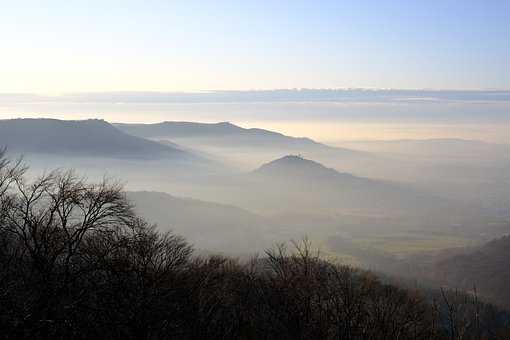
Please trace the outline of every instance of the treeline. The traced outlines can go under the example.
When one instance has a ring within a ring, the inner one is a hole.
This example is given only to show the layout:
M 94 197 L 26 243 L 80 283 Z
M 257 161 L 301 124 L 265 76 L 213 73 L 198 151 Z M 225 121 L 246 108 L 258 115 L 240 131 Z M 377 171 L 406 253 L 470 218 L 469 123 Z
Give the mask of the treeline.
M 182 238 L 168 233 L 162 234 L 135 215 L 120 186 L 106 180 L 98 184 L 90 184 L 69 172 L 53 172 L 31 181 L 26 180 L 26 168 L 19 162 L 11 162 L 1 155 L 0 162 L 0 336 L 4 339 L 457 339 L 508 339 L 507 320 L 495 309 L 477 302 L 476 297 L 445 292 L 435 300 L 418 291 L 400 288 L 382 282 L 373 274 L 326 261 L 314 252 L 307 241 L 294 244 L 290 251 L 280 245 L 259 258 L 245 263 L 218 256 L 202 257 L 194 255 L 192 247 Z

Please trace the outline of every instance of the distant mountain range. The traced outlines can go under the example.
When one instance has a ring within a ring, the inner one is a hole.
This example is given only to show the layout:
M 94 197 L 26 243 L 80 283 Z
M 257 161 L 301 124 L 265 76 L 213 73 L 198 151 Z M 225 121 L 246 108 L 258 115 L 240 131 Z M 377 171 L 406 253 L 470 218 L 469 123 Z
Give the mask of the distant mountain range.
M 105 121 L 96 119 L 75 121 L 68 120 L 42 119 L 14 119 L 10 120 L 0 120 L 0 146 L 7 147 L 10 152 L 28 154 L 48 154 L 57 155 L 130 158 L 151 159 L 156 158 L 193 158 L 193 155 L 182 150 L 173 145 L 165 145 L 149 140 L 127 134 Z
M 114 126 L 127 133 L 144 138 L 157 139 L 166 139 L 178 141 L 186 139 L 193 139 L 209 143 L 209 145 L 236 147 L 244 147 L 265 148 L 269 147 L 278 148 L 285 148 L 291 150 L 298 150 L 303 147 L 303 151 L 310 148 L 319 149 L 333 149 L 344 152 L 351 155 L 362 153 L 347 149 L 337 148 L 333 148 L 304 137 L 291 137 L 280 133 L 258 128 L 243 128 L 228 122 L 212 123 L 178 122 L 168 122 L 152 124 L 114 124 Z
M 448 138 L 440 139 L 423 139 L 417 140 L 409 139 L 395 140 L 357 141 L 348 141 L 340 143 L 343 147 L 356 150 L 361 150 L 369 152 L 390 154 L 394 156 L 411 157 L 418 159 L 447 161 L 454 162 L 472 160 L 475 164 L 484 161 L 500 161 L 509 160 L 508 152 L 510 151 L 510 145 L 506 144 L 496 144 L 475 140 Z
M 191 150 L 198 150 L 212 158 L 244 171 L 251 169 L 270 159 L 276 158 L 286 154 L 300 154 L 308 158 L 323 162 L 327 162 L 336 168 L 348 172 L 358 173 L 365 170 L 380 167 L 386 161 L 368 152 L 326 145 L 305 137 L 295 137 L 272 131 L 258 128 L 244 128 L 228 122 L 213 123 L 173 122 L 169 121 L 155 124 L 114 124 L 117 128 L 132 135 L 160 142 L 167 141 L 176 143 Z

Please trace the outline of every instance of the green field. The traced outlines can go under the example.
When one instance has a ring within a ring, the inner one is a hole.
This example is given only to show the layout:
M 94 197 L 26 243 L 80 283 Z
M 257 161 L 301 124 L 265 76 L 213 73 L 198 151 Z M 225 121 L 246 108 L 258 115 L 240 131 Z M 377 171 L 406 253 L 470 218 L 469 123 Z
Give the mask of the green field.
M 457 237 L 452 235 L 422 235 L 412 233 L 414 234 L 402 234 L 357 238 L 352 240 L 353 244 L 363 249 L 372 249 L 395 255 L 409 255 L 415 253 L 435 251 L 451 248 L 471 246 L 475 244 L 473 240 L 461 237 Z

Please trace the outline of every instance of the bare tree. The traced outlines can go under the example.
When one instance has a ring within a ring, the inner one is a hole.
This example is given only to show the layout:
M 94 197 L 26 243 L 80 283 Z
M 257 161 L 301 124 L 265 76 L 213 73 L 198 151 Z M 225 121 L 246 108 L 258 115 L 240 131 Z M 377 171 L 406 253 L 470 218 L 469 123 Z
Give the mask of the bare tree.
M 118 183 L 107 180 L 92 185 L 72 172 L 55 171 L 30 181 L 26 181 L 26 170 L 21 161 L 9 162 L 0 150 L 0 331 L 0 339 L 169 339 L 333 339 L 360 340 L 364 339 L 459 340 L 503 339 L 509 335 L 507 324 L 501 323 L 498 310 L 480 305 L 475 288 L 473 296 L 444 290 L 436 294 L 436 303 L 429 303 L 421 291 L 400 288 L 383 280 L 375 274 L 325 260 L 306 238 L 290 247 L 281 244 L 247 263 L 221 256 L 194 257 L 192 248 L 184 239 L 171 233 L 159 233 L 156 228 L 137 217 Z
M 70 172 L 52 172 L 28 182 L 23 175 L 25 169 L 19 162 L 10 167 L 9 161 L 3 161 L 0 173 L 0 183 L 2 203 L 1 227 L 3 240 L 8 239 L 9 246 L 4 255 L 16 259 L 18 293 L 24 296 L 22 305 L 15 306 L 18 313 L 18 330 L 26 335 L 35 334 L 50 335 L 47 330 L 70 326 L 67 316 L 79 302 L 80 295 L 71 293 L 75 285 L 89 270 L 94 270 L 98 259 L 93 259 L 86 246 L 89 240 L 116 232 L 130 225 L 134 218 L 131 206 L 125 198 L 120 185 L 106 180 L 98 184 L 88 184 Z

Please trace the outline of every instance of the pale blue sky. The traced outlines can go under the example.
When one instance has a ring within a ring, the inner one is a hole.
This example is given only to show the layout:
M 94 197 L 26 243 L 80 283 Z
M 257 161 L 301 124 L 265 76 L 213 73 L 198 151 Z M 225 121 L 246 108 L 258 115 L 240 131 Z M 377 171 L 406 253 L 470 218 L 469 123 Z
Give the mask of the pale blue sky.
M 0 92 L 24 92 L 57 93 L 92 91 L 168 91 L 268 89 L 281 88 L 334 88 L 357 87 L 457 89 L 510 89 L 510 0 L 459 1 L 256 1 L 46 1 L 0 0 Z

